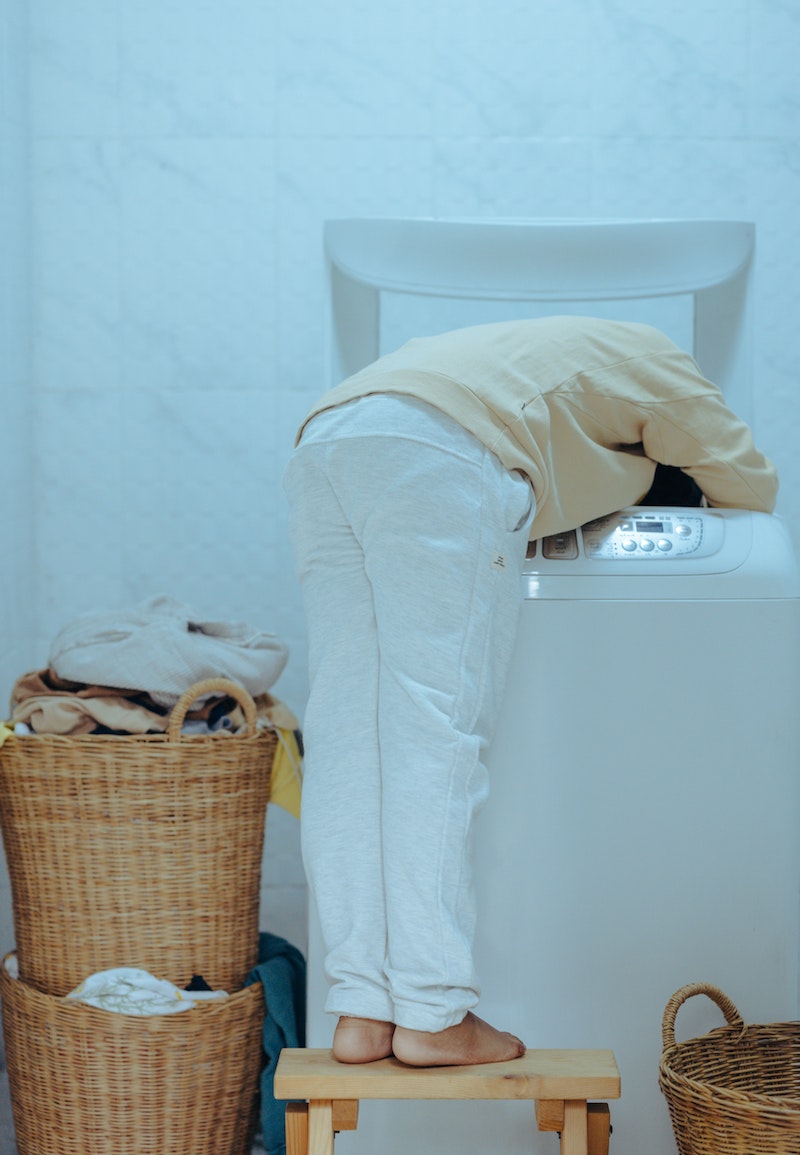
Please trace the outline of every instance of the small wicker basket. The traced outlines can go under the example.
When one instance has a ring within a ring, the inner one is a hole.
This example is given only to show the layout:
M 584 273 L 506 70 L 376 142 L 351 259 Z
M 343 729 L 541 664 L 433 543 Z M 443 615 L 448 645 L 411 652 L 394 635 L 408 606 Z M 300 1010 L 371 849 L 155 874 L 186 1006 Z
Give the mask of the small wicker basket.
M 176 703 L 166 735 L 11 736 L 0 750 L 0 823 L 11 884 L 15 936 L 21 980 L 48 994 L 65 995 L 93 972 L 119 966 L 140 966 L 182 988 L 198 973 L 215 989 L 238 990 L 257 960 L 260 880 L 271 769 L 277 739 L 273 732 L 258 728 L 255 703 L 242 687 L 223 678 L 198 682 Z M 228 694 L 243 706 L 248 731 L 182 737 L 181 726 L 192 702 L 209 691 Z
M 800 1155 L 800 1021 L 746 1026 L 734 1004 L 717 987 L 697 982 L 683 987 L 675 993 L 666 1006 L 662 1024 L 663 1049 L 659 1070 L 659 1085 L 666 1098 L 677 1146 L 681 1155 Z M 675 1040 L 675 1021 L 678 1009 L 688 999 L 702 993 L 719 1005 L 728 1025 L 679 1044 Z
M 250 1150 L 257 1121 L 256 1100 L 260 1072 L 264 998 L 260 982 L 221 1000 L 213 1000 L 177 1014 L 141 1017 L 115 1013 L 45 995 L 12 976 L 0 962 L 0 996 L 18 1155 L 243 1155 Z

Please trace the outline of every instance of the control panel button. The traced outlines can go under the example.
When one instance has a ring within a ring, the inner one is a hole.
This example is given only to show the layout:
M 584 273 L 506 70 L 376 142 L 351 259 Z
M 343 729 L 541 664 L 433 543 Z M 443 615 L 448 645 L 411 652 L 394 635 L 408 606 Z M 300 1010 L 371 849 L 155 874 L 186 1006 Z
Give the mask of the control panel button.
M 672 550 L 673 546 L 670 540 L 665 538 L 661 538 L 656 543 L 659 550 L 663 552 L 668 552 Z
M 578 557 L 577 533 L 572 530 L 567 532 L 546 537 L 543 541 L 543 557 L 553 559 L 574 559 Z
M 637 543 L 634 539 L 630 538 L 622 538 L 621 543 L 622 549 L 628 552 L 634 552 L 637 548 Z
M 644 537 L 641 540 L 639 544 L 641 549 L 646 552 L 651 552 L 654 548 L 654 543 L 652 539 Z

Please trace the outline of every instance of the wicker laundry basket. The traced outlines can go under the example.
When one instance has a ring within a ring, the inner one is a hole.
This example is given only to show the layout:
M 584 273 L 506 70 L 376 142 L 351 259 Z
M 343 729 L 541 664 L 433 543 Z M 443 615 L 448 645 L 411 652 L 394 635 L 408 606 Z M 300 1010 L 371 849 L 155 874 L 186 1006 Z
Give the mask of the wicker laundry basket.
M 166 735 L 10 736 L 0 751 L 0 825 L 10 875 L 15 936 L 21 980 L 48 994 L 65 995 L 95 971 L 123 965 L 142 967 L 182 988 L 198 973 L 215 989 L 238 990 L 257 959 L 259 895 L 266 814 L 276 736 L 256 726 L 256 706 L 243 688 L 222 678 L 198 682 L 176 703 Z M 180 736 L 186 711 L 199 696 L 211 692 L 228 693 L 243 706 L 248 727 L 243 735 L 220 732 L 199 736 Z
M 259 982 L 222 1000 L 209 1002 L 179 1013 L 148 1017 L 117 1014 L 44 994 L 16 979 L 0 963 L 0 996 L 18 1155 L 243 1155 L 250 1150 L 257 1120 L 256 1099 L 261 1066 L 261 1036 L 264 1014 L 263 988 Z
M 663 1051 L 659 1070 L 659 1084 L 666 1098 L 678 1149 L 684 1155 L 800 1155 L 800 1022 L 788 1022 L 763 1025 L 745 1025 L 736 1007 L 717 987 L 700 983 L 684 986 L 673 995 L 665 1009 L 662 1026 Z M 728 1025 L 679 1044 L 675 1040 L 675 1020 L 679 1007 L 688 999 L 702 993 L 719 1005 Z

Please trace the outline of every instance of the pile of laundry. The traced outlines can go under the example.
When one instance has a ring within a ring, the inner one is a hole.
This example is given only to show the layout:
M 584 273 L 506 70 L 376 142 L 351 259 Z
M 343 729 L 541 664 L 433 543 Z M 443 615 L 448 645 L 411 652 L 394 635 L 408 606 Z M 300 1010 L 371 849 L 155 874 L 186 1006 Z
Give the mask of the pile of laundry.
M 272 772 L 271 801 L 299 817 L 302 776 L 302 738 L 297 720 L 285 704 L 268 693 L 285 667 L 289 650 L 277 637 L 242 622 L 205 621 L 189 607 L 166 595 L 158 595 L 124 611 L 90 611 L 69 622 L 53 639 L 46 668 L 21 675 L 12 690 L 9 721 L 0 727 L 0 745 L 9 734 L 110 735 L 158 734 L 167 732 L 171 709 L 192 685 L 209 678 L 227 678 L 246 688 L 258 710 L 258 725 L 275 731 L 278 741 Z M 198 698 L 187 712 L 181 731 L 186 734 L 239 733 L 245 726 L 243 710 L 235 698 L 217 693 Z

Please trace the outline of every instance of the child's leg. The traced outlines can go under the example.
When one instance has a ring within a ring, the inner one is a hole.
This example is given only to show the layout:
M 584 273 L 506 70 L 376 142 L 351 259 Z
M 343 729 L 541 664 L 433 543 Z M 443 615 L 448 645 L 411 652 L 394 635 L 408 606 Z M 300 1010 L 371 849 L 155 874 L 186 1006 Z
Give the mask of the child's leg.
M 331 990 L 327 1009 L 346 1015 L 400 1023 L 408 1062 L 474 1062 L 514 1056 L 520 1044 L 467 1013 L 478 997 L 471 956 L 473 917 L 468 848 L 472 814 L 487 790 L 481 756 L 493 726 L 520 603 L 520 567 L 525 545 L 524 517 L 530 496 L 526 483 L 508 474 L 494 457 L 455 424 L 437 415 L 409 433 L 398 420 L 371 436 L 350 436 L 301 448 L 287 476 L 298 565 L 309 618 L 312 689 L 305 726 L 308 752 L 303 817 L 307 870 L 321 909 Z M 445 1038 L 428 1036 L 442 1054 L 418 1050 L 416 1032 L 444 1032 Z M 384 901 L 391 911 L 389 961 Z M 375 836 L 376 811 L 382 811 L 382 832 Z M 324 457 L 324 478 L 310 481 Z
M 305 766 L 302 811 L 302 835 L 304 863 L 318 909 L 326 952 L 326 972 L 332 985 L 326 1009 L 334 1013 L 390 1021 L 393 1013 L 385 972 L 386 933 L 380 819 L 381 790 L 377 726 L 378 662 L 372 591 L 364 573 L 362 550 L 325 475 L 326 446 L 300 446 L 287 471 L 285 486 L 290 507 L 290 528 L 308 623 L 310 696 L 304 720 Z
M 364 563 L 375 611 L 379 654 L 379 728 L 381 772 L 383 863 L 388 932 L 387 968 L 396 1024 L 435 1033 L 459 1024 L 479 999 L 471 952 L 474 921 L 469 845 L 473 813 L 489 788 L 482 758 L 493 729 L 521 602 L 521 567 L 526 543 L 525 516 L 532 498 L 527 482 L 509 474 L 484 446 L 447 419 L 435 414 L 427 424 L 421 418 L 411 434 L 396 420 L 393 433 L 345 438 L 336 444 L 328 461 L 329 476 L 364 552 Z
M 419 458 L 437 451 L 415 447 L 419 486 L 401 483 L 394 489 L 390 515 L 376 523 L 365 543 L 378 624 L 380 660 L 379 734 L 383 796 L 383 843 L 389 949 L 387 969 L 397 1025 L 434 1033 L 457 1025 L 479 999 L 472 957 L 475 914 L 471 866 L 472 819 L 490 789 L 484 759 L 498 712 L 521 603 L 521 570 L 526 542 L 525 530 L 513 532 L 530 499 L 524 484 L 508 475 L 492 455 L 481 449 L 479 461 L 448 460 L 437 483 L 433 471 L 427 480 Z M 432 459 L 431 469 L 441 469 L 441 462 Z

